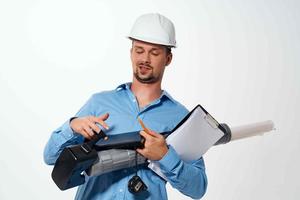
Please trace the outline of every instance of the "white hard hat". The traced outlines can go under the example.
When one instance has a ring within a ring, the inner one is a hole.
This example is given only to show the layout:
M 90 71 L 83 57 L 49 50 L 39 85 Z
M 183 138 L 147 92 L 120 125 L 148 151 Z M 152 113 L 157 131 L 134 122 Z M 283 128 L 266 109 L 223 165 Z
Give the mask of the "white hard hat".
M 131 39 L 134 39 L 146 42 L 157 44 L 159 44 L 171 47 L 176 47 L 175 33 L 175 29 L 173 24 L 169 19 L 162 15 L 157 13 L 152 13 L 148 14 L 145 14 L 139 17 L 135 22 L 128 37 Z

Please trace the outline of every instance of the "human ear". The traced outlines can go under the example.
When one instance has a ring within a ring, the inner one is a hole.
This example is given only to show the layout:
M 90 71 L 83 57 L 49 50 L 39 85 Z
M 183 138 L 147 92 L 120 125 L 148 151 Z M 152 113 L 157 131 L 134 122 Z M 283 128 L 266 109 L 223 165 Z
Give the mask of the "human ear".
M 172 59 L 172 55 L 173 57 L 172 53 L 170 53 L 167 55 L 166 66 L 167 66 L 171 63 Z

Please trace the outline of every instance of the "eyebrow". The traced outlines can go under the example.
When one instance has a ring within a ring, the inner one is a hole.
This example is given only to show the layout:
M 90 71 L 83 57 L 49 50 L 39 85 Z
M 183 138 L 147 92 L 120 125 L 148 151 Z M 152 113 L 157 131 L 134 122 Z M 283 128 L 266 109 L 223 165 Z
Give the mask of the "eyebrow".
M 152 50 L 162 50 L 162 48 L 153 47 L 153 48 L 150 49 Z M 143 47 L 139 46 L 135 45 L 137 46 L 134 46 L 134 48 L 138 48 L 145 49 Z

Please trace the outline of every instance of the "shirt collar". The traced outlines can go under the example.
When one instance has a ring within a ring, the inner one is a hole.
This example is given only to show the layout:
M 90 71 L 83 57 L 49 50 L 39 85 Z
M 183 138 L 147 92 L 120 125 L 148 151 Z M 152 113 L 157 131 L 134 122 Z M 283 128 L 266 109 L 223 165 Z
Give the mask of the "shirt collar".
M 124 83 L 118 86 L 116 89 L 118 91 L 125 89 L 130 89 L 130 87 L 131 83 L 129 81 L 128 83 Z
M 163 90 L 162 94 L 160 98 L 162 99 L 164 97 L 168 99 L 174 103 L 176 103 L 176 102 L 173 98 L 167 91 Z
M 168 99 L 174 103 L 176 103 L 176 102 L 172 97 L 167 91 L 163 90 L 161 95 L 159 99 L 162 100 L 165 98 L 167 98 Z M 130 90 L 131 82 L 126 82 L 128 83 L 124 83 L 120 85 L 116 88 L 117 91 L 126 90 Z

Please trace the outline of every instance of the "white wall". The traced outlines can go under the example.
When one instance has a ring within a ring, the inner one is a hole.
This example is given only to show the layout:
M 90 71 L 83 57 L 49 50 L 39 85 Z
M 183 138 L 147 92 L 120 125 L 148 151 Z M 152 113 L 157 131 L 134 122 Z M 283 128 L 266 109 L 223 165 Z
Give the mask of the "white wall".
M 284 199 L 299 199 L 300 195 L 299 169 L 300 165 L 300 134 L 297 117 L 300 112 L 300 56 L 300 28 L 299 1 L 294 0 L 256 0 L 248 1 L 244 0 L 160 1 L 102 1 L 54 0 L 50 1 L 18 0 L 0 1 L 0 132 L 2 141 L 0 148 L 1 155 L 0 162 L 1 179 L 0 188 L 0 199 L 73 199 L 75 189 L 63 192 L 57 189 L 50 177 L 52 168 L 44 164 L 42 156 L 43 148 L 51 132 L 76 112 L 92 93 L 114 88 L 119 84 L 131 80 L 131 67 L 129 59 L 130 42 L 125 37 L 128 33 L 136 17 L 147 12 L 160 12 L 174 21 L 177 31 L 178 48 L 174 50 L 174 61 L 165 74 L 164 88 L 190 109 L 200 102 L 218 121 L 227 123 L 232 126 L 270 119 L 275 122 L 277 130 L 267 135 L 212 148 L 205 156 L 209 185 L 204 200 L 267 199 L 279 200 Z M 169 186 L 168 190 L 170 199 L 188 199 Z

